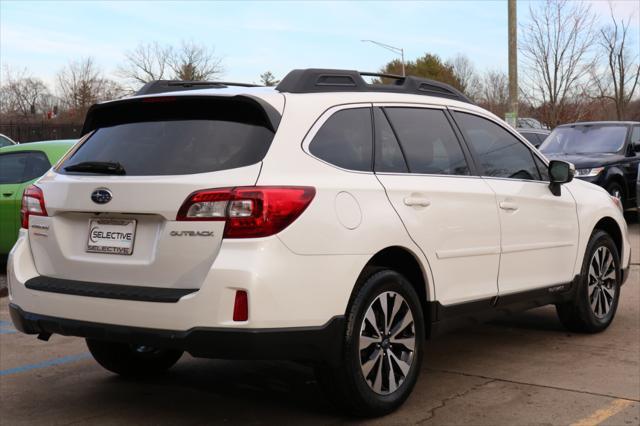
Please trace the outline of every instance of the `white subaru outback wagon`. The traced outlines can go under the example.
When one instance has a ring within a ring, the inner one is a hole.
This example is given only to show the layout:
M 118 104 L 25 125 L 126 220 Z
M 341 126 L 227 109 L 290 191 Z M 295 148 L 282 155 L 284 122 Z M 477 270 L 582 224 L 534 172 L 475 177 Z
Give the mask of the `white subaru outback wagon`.
M 572 331 L 599 332 L 612 322 L 629 266 L 630 246 L 619 202 L 597 186 L 574 179 L 570 163 L 547 160 L 514 130 L 446 84 L 410 77 L 378 76 L 394 84 L 372 84 L 356 71 L 309 69 L 291 71 L 275 89 L 228 83 L 149 82 L 135 97 L 94 105 L 86 118 L 82 139 L 63 160 L 23 194 L 21 234 L 8 259 L 10 310 L 16 328 L 45 340 L 54 334 L 84 337 L 98 364 L 121 375 L 150 375 L 171 368 L 185 351 L 197 357 L 236 359 L 288 359 L 310 362 L 317 368 L 319 382 L 333 399 L 354 414 L 372 416 L 388 413 L 404 402 L 417 381 L 426 339 L 461 323 L 483 319 L 495 314 L 555 303 L 561 322 Z

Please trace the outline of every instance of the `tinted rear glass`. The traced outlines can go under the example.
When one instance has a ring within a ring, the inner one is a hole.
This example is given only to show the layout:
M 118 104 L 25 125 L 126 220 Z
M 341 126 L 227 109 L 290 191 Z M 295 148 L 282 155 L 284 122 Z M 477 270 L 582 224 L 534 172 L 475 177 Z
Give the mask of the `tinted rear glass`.
M 388 107 L 385 111 L 396 133 L 405 156 L 411 173 L 428 174 L 459 175 L 469 175 L 469 170 L 462 149 L 443 111 L 420 108 L 410 108 Z
M 226 106 L 219 103 L 192 103 L 181 101 L 158 105 L 141 103 L 138 111 L 132 110 L 133 120 L 130 114 L 118 124 L 118 118 L 123 116 L 121 110 L 103 120 L 107 125 L 98 128 L 61 167 L 60 171 L 69 166 L 86 162 L 116 162 L 121 164 L 127 175 L 178 175 L 211 172 L 246 166 L 260 162 L 264 158 L 275 133 L 257 118 L 256 107 L 231 103 Z M 136 116 L 142 120 L 135 121 Z M 131 110 L 130 104 L 126 109 Z
M 371 171 L 372 164 L 372 149 L 373 139 L 371 119 L 371 112 L 369 108 L 353 108 L 339 111 L 332 115 L 322 126 L 313 139 L 309 146 L 309 151 L 317 157 L 329 163 L 345 169 L 361 171 Z
M 9 153 L 0 155 L 0 184 L 22 183 L 40 177 L 49 170 L 51 166 L 45 154 L 41 152 L 18 152 L 14 153 Z
M 384 172 L 407 173 L 408 169 L 402 152 L 396 137 L 383 111 L 379 108 L 374 108 L 375 132 L 375 172 Z

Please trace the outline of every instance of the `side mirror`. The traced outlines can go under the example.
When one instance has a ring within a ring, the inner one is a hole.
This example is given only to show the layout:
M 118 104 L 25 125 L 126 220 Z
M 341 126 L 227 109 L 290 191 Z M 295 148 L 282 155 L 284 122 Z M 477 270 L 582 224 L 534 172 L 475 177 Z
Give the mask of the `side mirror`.
M 561 185 L 572 181 L 575 174 L 575 166 L 568 162 L 556 160 L 551 160 L 548 167 L 548 170 L 550 178 L 550 183 L 549 187 L 552 193 L 556 196 L 561 196 Z
M 637 153 L 640 152 L 640 140 L 638 141 L 636 141 L 633 145 L 633 151 Z

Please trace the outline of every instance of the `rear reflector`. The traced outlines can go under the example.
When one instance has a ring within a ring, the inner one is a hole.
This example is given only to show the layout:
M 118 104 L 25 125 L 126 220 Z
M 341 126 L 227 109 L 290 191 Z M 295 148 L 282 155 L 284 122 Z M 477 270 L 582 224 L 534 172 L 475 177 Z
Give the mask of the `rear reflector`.
M 233 321 L 248 321 L 248 296 L 246 291 L 239 290 L 236 291 L 234 307 L 233 316 Z
M 45 206 L 43 191 L 38 187 L 34 185 L 31 185 L 25 189 L 22 198 L 22 203 L 20 212 L 21 214 L 21 227 L 27 229 L 29 228 L 29 216 L 47 216 L 47 212 Z
M 190 195 L 180 208 L 176 220 L 181 221 L 226 221 L 223 238 L 253 238 L 264 237 L 278 233 L 287 227 L 301 215 L 315 197 L 315 189 L 311 187 L 258 187 L 249 187 L 225 188 L 198 191 Z

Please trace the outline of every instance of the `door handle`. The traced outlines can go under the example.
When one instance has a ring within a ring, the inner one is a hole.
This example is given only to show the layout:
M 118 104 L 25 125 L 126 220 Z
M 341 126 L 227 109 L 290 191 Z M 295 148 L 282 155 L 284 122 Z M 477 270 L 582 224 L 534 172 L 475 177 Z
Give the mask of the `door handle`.
M 410 206 L 423 207 L 427 207 L 431 205 L 431 203 L 428 199 L 419 197 L 407 197 L 403 200 L 405 205 Z
M 5 192 L 1 194 L 6 197 L 11 197 L 9 196 L 13 195 L 13 192 Z
M 500 208 L 507 211 L 515 211 L 519 209 L 519 207 L 517 203 L 505 201 L 503 201 L 499 203 Z

